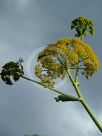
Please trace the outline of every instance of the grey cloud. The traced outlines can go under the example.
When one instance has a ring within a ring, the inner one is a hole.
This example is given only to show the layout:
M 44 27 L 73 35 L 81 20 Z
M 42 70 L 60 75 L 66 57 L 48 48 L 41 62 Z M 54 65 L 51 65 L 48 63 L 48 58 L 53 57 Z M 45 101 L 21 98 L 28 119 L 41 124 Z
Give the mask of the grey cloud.
M 59 38 L 70 36 L 73 36 L 73 32 L 70 31 L 70 21 L 74 18 L 81 15 L 90 17 L 95 22 L 96 32 L 95 38 L 85 39 L 90 43 L 97 53 L 101 60 L 101 52 L 102 48 L 100 44 L 102 43 L 101 39 L 101 26 L 102 22 L 101 17 L 101 7 L 102 3 L 101 0 L 97 1 L 89 0 L 78 0 L 77 2 L 74 0 L 62 0 L 64 1 L 56 0 L 58 1 L 52 0 L 14 0 L 0 0 L 0 66 L 9 60 L 16 60 L 20 57 L 24 57 L 25 61 L 24 65 L 26 66 L 27 61 L 30 54 L 36 49 L 46 44 L 55 42 Z M 101 135 L 83 108 L 79 104 L 69 103 L 56 103 L 53 98 L 57 95 L 47 90 L 42 89 L 25 80 L 20 80 L 20 82 L 11 87 L 6 86 L 1 80 L 0 83 L 0 136 L 20 136 L 24 134 L 31 134 L 36 133 L 41 134 L 45 134 L 49 136 L 64 136 L 69 135 L 76 136 L 76 134 L 80 136 L 89 136 L 91 135 L 96 136 L 96 135 L 100 136 Z M 100 68 L 100 71 L 95 78 L 93 78 L 87 81 L 81 77 L 81 85 L 80 87 L 84 96 L 95 113 L 96 113 L 97 117 L 101 119 L 102 108 L 101 103 L 101 83 L 97 83 L 101 80 L 102 74 Z M 68 86 L 60 87 L 69 93 L 73 94 L 74 90 L 72 88 L 70 83 Z

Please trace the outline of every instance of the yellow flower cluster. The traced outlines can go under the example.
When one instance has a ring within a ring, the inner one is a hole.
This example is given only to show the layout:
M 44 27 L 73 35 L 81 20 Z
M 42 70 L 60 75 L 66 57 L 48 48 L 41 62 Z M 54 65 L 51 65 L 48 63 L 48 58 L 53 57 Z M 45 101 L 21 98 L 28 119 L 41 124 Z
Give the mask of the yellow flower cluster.
M 45 76 L 45 74 L 47 79 L 51 81 L 57 78 L 64 78 L 67 72 L 67 69 L 70 67 L 75 67 L 77 64 L 82 67 L 83 65 L 83 73 L 87 79 L 90 75 L 91 76 L 99 69 L 99 65 L 100 65 L 99 61 L 95 53 L 92 49 L 89 44 L 85 43 L 84 41 L 79 38 L 64 38 L 59 40 L 58 39 L 57 43 L 51 44 L 46 47 L 38 56 L 38 60 L 40 64 L 41 62 L 41 67 L 39 71 L 36 67 L 35 72 L 36 76 L 37 76 L 42 80 L 43 79 L 39 77 L 42 75 Z M 40 72 L 40 76 L 38 76 L 39 75 L 38 73 Z
M 46 87 L 49 88 L 53 87 L 55 83 L 52 79 L 51 76 L 46 75 L 48 74 L 43 74 L 42 70 L 42 66 L 39 62 L 35 67 L 35 75 L 41 80 L 41 84 L 46 88 Z
M 67 46 L 68 50 L 68 53 L 70 48 L 72 52 L 73 50 L 75 55 L 73 58 L 71 53 L 70 60 L 72 57 L 72 60 L 76 60 L 77 57 L 78 61 L 79 62 L 80 62 L 80 60 L 85 68 L 83 73 L 86 77 L 87 78 L 89 77 L 87 76 L 92 76 L 94 73 L 98 71 L 100 64 L 100 63 L 95 52 L 93 51 L 89 44 L 85 43 L 82 39 L 81 41 L 81 38 L 66 38 L 59 40 L 58 43 L 62 43 L 63 45 Z

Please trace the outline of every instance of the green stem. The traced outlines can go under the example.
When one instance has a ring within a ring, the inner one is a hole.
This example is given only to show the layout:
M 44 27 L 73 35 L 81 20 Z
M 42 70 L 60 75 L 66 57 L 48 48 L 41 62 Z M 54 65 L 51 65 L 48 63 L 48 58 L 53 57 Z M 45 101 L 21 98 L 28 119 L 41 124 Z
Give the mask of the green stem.
M 54 88 L 47 88 L 59 94 L 67 96 L 66 95 L 68 94 L 63 93 L 60 91 Z
M 81 94 L 77 86 L 76 85 L 76 84 L 73 79 L 71 75 L 69 70 L 68 69 L 67 73 L 69 77 L 69 78 L 71 81 L 74 87 L 77 94 L 79 98 L 81 98 Z
M 38 84 L 41 85 L 41 83 L 37 81 L 24 76 L 20 76 L 23 78 L 27 80 Z
M 67 98 L 68 97 L 69 98 L 70 97 L 74 99 L 73 101 L 80 101 L 80 98 L 74 97 L 75 96 L 70 96 L 54 88 L 47 88 L 54 92 L 59 93 L 57 94 L 61 94 L 61 96 L 63 96 Z M 23 78 L 27 80 L 38 84 L 42 86 L 44 86 L 39 82 L 24 76 L 20 76 Z
M 77 83 L 78 82 L 78 78 L 79 68 L 79 63 L 77 66 L 75 78 L 75 82 Z
M 83 98 L 81 98 L 81 102 L 83 106 L 86 110 L 90 116 L 93 121 L 101 132 L 102 134 L 102 125 L 97 119 L 94 114 L 91 110 L 87 103 L 86 102 Z
M 42 86 L 44 86 L 39 82 L 37 81 L 24 76 L 20 76 L 23 78 L 27 80 L 38 84 Z M 51 90 L 52 90 L 52 91 L 62 95 L 68 95 L 54 88 L 47 88 Z
M 102 133 L 102 126 L 98 120 L 96 118 L 94 114 L 91 110 L 90 108 L 82 96 L 80 91 L 78 87 L 78 85 L 77 87 L 70 73 L 70 71 L 67 72 L 70 79 L 73 85 L 78 96 L 81 100 L 81 102 L 83 106 L 86 110 L 90 116 L 93 121 L 99 129 Z

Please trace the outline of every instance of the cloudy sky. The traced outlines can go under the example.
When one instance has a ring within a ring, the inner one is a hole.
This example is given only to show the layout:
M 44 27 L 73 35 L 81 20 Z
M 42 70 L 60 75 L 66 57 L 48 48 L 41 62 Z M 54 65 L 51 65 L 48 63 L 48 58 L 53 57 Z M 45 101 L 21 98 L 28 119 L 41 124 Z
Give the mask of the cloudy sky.
M 102 44 L 102 0 L 44 0 L 0 0 L 0 70 L 2 65 L 11 60 L 17 60 L 21 57 L 24 58 L 25 74 L 31 77 L 33 73 L 32 73 L 31 69 L 35 63 L 33 60 L 38 52 L 46 45 L 50 43 L 56 42 L 59 38 L 65 37 L 69 37 L 74 36 L 70 29 L 70 24 L 71 20 L 79 16 L 85 16 L 91 18 L 95 25 L 96 32 L 94 38 L 90 37 L 85 40 L 90 43 L 97 54 L 102 64 Z M 49 90 L 41 88 L 41 87 L 23 79 L 19 82 L 10 87 L 6 85 L 0 80 L 0 136 L 22 136 L 25 134 L 37 134 L 49 136 L 64 136 L 68 135 L 74 136 L 78 135 L 79 136 L 97 136 L 95 135 L 101 136 L 101 134 L 92 121 L 82 106 L 78 103 L 56 103 L 54 99 L 57 95 Z M 95 77 L 89 80 L 85 80 L 84 78 L 81 78 L 81 84 L 80 88 L 84 97 L 101 123 L 102 121 L 102 86 L 101 82 L 102 78 L 102 67 Z M 66 83 L 59 83 L 60 87 L 67 92 L 74 95 L 74 90 L 70 83 L 64 84 Z

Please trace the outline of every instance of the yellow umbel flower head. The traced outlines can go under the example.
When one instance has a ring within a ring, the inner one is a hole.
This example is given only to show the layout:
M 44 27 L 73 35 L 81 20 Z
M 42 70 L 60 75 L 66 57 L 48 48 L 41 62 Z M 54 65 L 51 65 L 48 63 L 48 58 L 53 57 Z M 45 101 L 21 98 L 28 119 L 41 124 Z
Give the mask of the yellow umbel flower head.
M 58 78 L 62 78 L 62 79 L 66 76 L 68 68 L 69 69 L 76 69 L 77 65 L 78 65 L 81 72 L 87 79 L 90 75 L 91 76 L 96 72 L 98 71 L 99 67 L 99 61 L 95 53 L 90 46 L 90 45 L 85 42 L 79 38 L 65 38 L 58 40 L 55 44 L 51 44 L 42 51 L 38 56 L 38 63 L 36 66 L 35 71 L 35 75 L 43 82 L 41 83 L 45 83 L 44 79 L 45 80 L 49 83 L 46 85 L 44 84 L 45 87 L 52 87 L 54 84 L 54 80 Z

